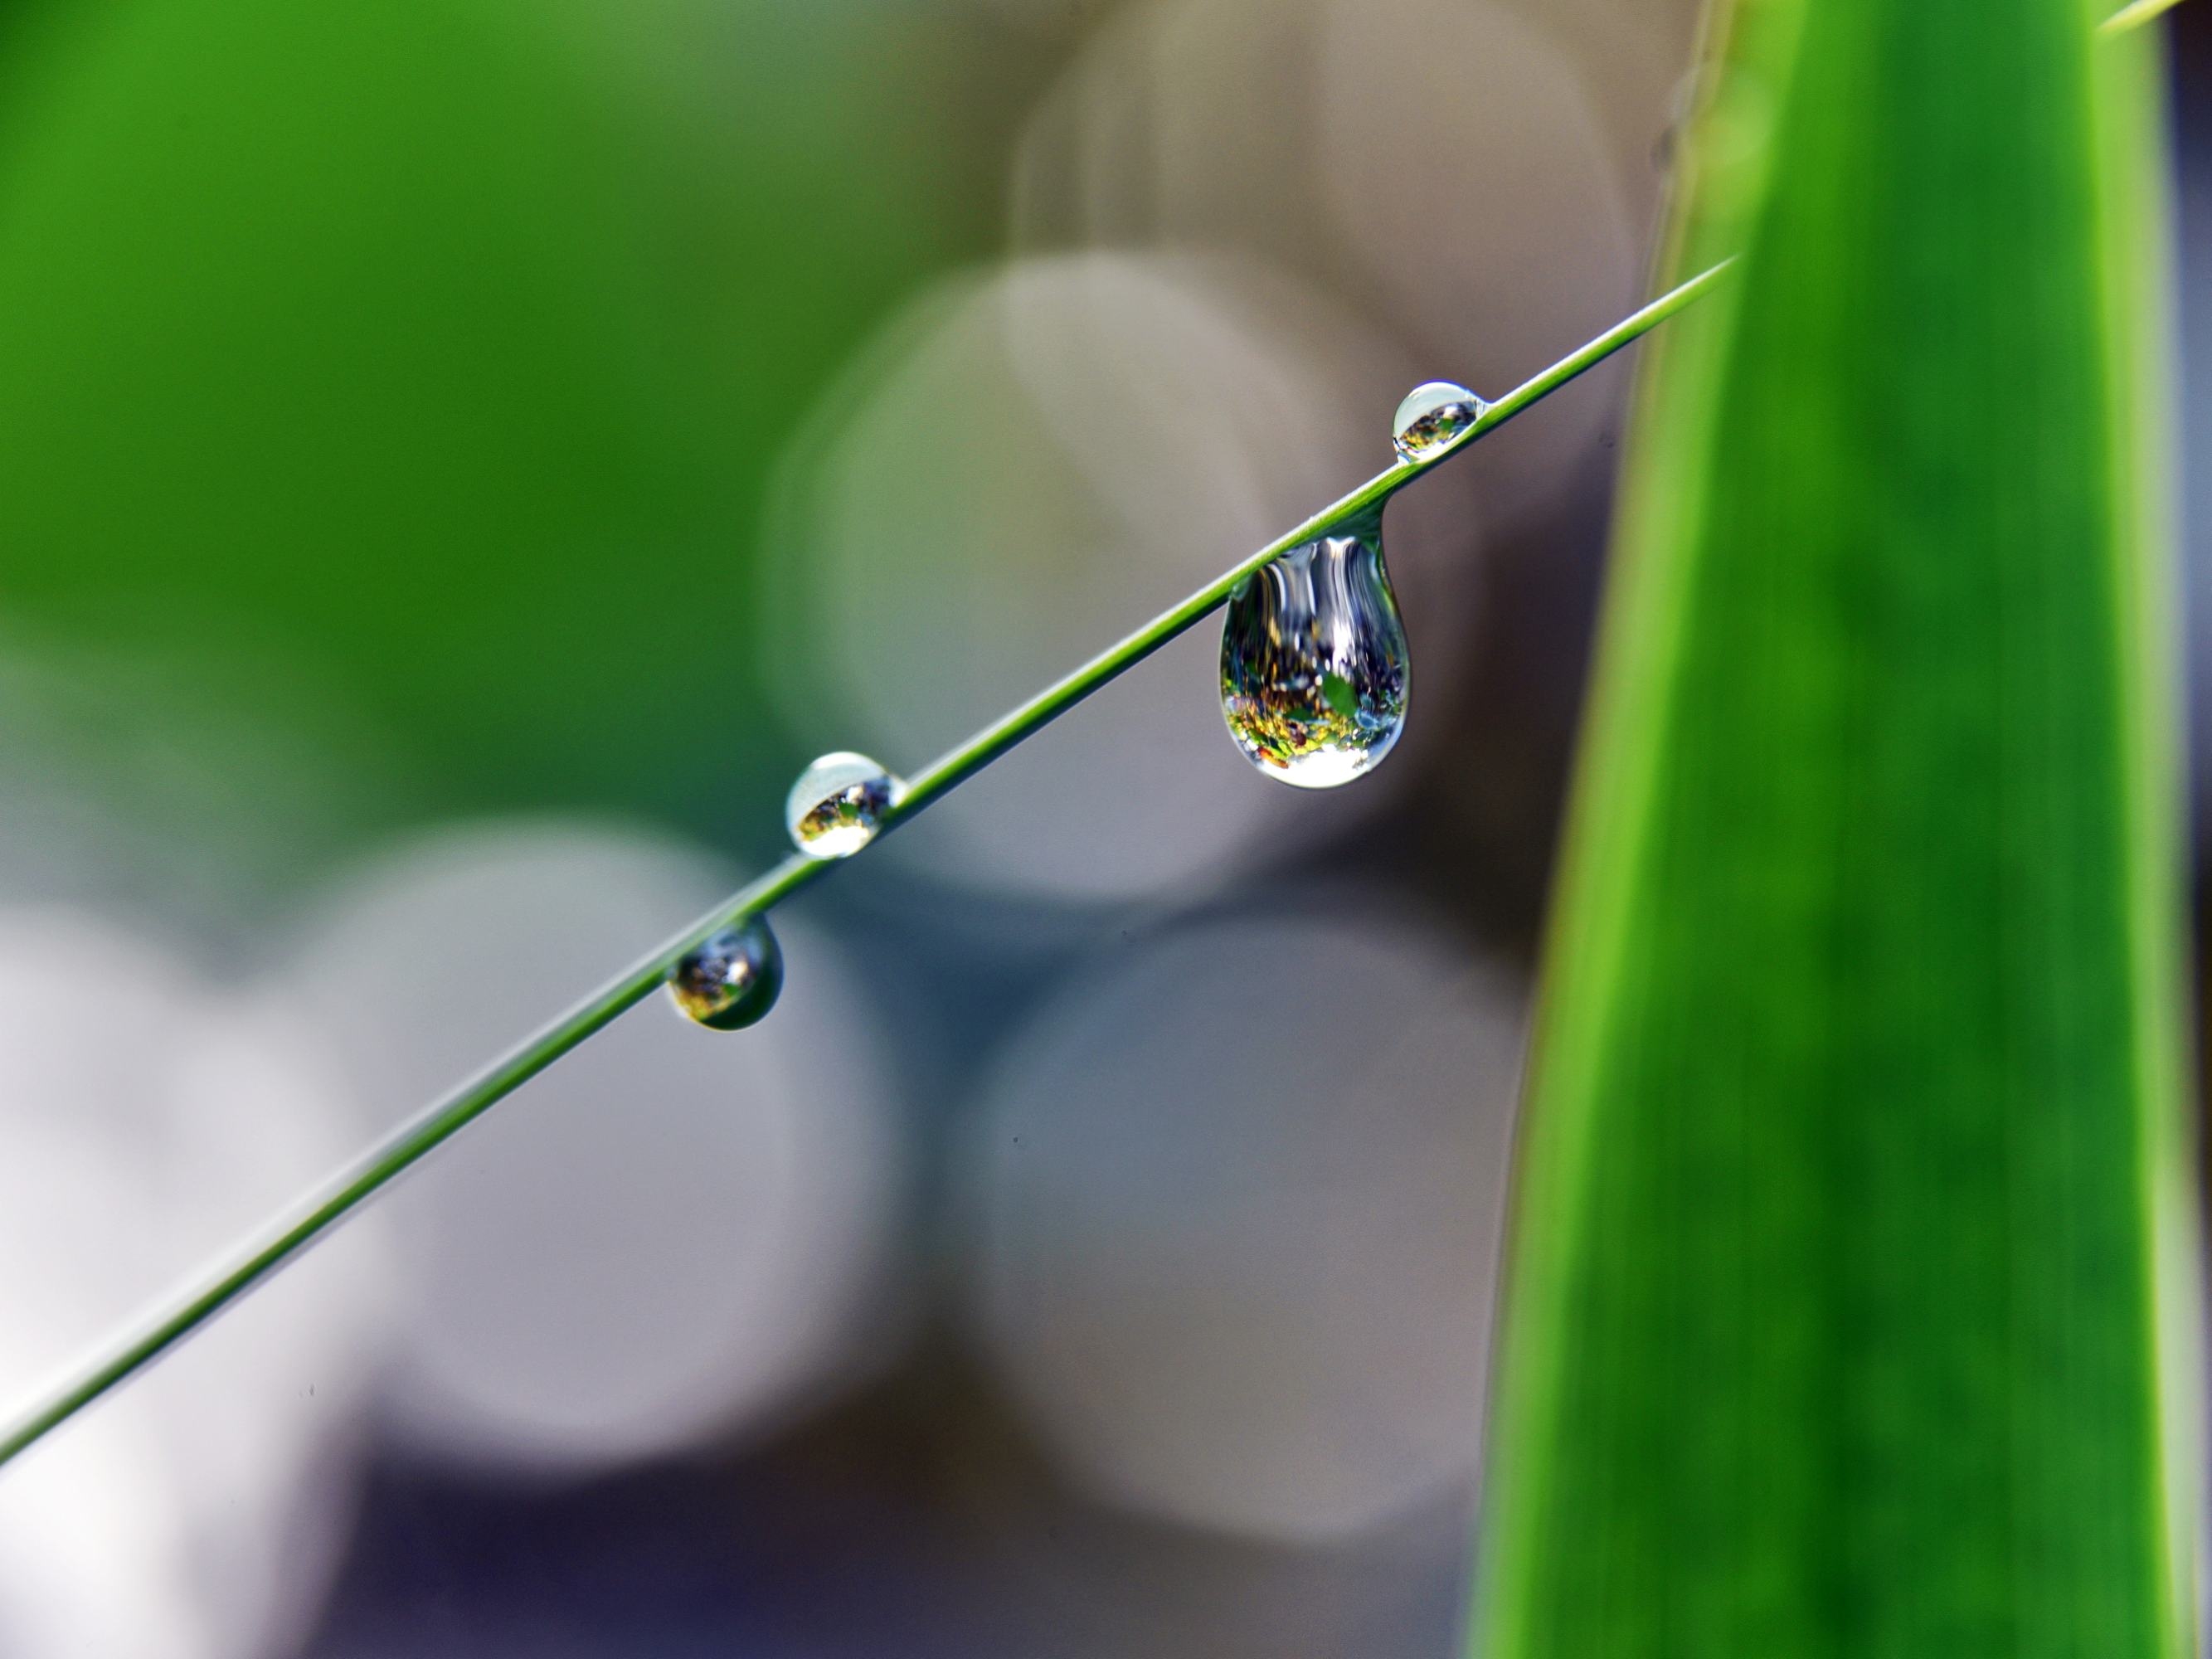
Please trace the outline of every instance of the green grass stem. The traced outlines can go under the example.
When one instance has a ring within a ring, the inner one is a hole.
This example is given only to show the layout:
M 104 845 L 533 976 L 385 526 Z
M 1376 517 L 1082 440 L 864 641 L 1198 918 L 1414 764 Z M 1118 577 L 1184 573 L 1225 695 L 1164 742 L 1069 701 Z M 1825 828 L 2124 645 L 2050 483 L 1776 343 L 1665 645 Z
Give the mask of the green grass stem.
M 169 1304 L 10 1424 L 0 1437 L 2 1465 L 164 1353 L 314 1242 L 389 1182 L 655 990 L 683 956 L 710 935 L 775 905 L 829 872 L 836 864 L 793 854 L 427 1109 L 305 1201 L 201 1285 Z M 1415 463 L 1401 460 L 920 770 L 883 822 L 885 833 L 913 818 L 975 774 L 1223 605 L 1239 584 L 1279 556 L 1352 515 L 1377 507 L 1412 480 L 1470 446 L 1699 298 L 1720 280 L 1726 260 L 1671 290 L 1495 402 L 1450 445 Z

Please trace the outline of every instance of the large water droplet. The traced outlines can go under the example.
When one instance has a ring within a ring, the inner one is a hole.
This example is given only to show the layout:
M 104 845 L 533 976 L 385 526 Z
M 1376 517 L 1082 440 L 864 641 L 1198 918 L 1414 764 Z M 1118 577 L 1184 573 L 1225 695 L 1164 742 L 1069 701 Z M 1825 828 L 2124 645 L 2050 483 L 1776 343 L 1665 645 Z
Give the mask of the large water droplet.
M 678 1008 L 696 1022 L 718 1030 L 736 1030 L 756 1024 L 775 1006 L 783 983 L 783 964 L 780 945 L 764 919 L 753 915 L 737 927 L 717 933 L 682 957 L 668 976 L 668 989 Z
M 874 760 L 857 753 L 838 752 L 822 757 L 809 766 L 794 784 L 787 799 L 786 821 L 792 839 L 801 851 L 818 860 L 841 859 L 859 852 L 877 836 L 883 816 L 904 792 L 901 781 Z
M 1223 708 L 1231 735 L 1244 755 L 1265 775 L 1297 787 L 1316 788 L 1340 786 L 1372 769 L 1393 747 L 1404 725 L 1411 669 L 1407 638 L 1382 557 L 1379 520 L 1371 519 L 1291 550 L 1250 578 L 1233 594 L 1224 623 L 1221 658 Z
M 1407 461 L 1419 462 L 1437 454 L 1472 426 L 1489 406 L 1468 388 L 1449 381 L 1431 381 L 1415 387 L 1401 404 L 1394 417 L 1393 444 L 1399 454 Z

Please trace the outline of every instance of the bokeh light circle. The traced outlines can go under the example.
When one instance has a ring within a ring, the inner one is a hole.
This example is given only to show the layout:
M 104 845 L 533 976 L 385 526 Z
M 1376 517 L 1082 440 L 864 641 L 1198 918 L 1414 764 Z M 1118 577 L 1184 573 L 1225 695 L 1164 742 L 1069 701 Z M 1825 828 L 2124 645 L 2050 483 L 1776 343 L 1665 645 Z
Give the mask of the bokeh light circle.
M 1368 401 L 1346 388 L 1395 349 L 1297 283 L 1249 262 L 1091 254 L 1031 261 L 950 285 L 917 304 L 824 398 L 788 455 L 769 526 L 764 644 L 787 724 L 800 744 L 856 744 L 908 772 L 1052 682 L 1388 464 L 1389 410 L 1402 386 Z M 1115 900 L 1177 890 L 1217 877 L 1260 844 L 1327 834 L 1376 809 L 1414 769 L 1404 763 L 1363 789 L 1291 810 L 1235 758 L 1219 712 L 1218 623 L 1208 621 L 981 775 L 884 849 L 908 867 L 1031 896 Z M 1445 483 L 1390 516 L 1390 568 L 1413 629 L 1424 699 L 1448 697 L 1473 597 L 1471 504 Z M 1424 743 L 1418 708 L 1408 732 L 1409 753 Z
M 1177 932 L 1065 988 L 1013 1042 L 990 1079 L 969 1150 L 977 1203 L 975 1309 L 985 1346 L 1048 1448 L 1075 1480 L 1112 1502 L 1185 1522 L 1259 1537 L 1310 1543 L 1353 1534 L 1468 1478 L 1477 1454 L 1489 1304 L 1521 1029 L 1517 1000 L 1504 977 L 1428 933 L 1382 921 L 1264 919 L 1211 923 Z
M 768 1021 L 736 1036 L 700 1030 L 656 996 L 623 1017 L 446 1147 L 388 1200 L 402 1255 L 402 1336 L 389 1413 L 410 1443 L 462 1462 L 568 1472 L 611 1467 L 752 1427 L 842 1381 L 887 1334 L 875 1300 L 890 1263 L 901 1153 L 894 1095 L 866 1002 L 825 939 L 778 918 L 789 965 L 785 994 Z M 299 981 L 324 988 L 315 1015 L 353 1066 L 376 1127 L 387 1127 L 726 895 L 734 878 L 700 855 L 636 834 L 577 826 L 507 824 L 447 832 L 393 852 L 348 882 L 299 956 Z

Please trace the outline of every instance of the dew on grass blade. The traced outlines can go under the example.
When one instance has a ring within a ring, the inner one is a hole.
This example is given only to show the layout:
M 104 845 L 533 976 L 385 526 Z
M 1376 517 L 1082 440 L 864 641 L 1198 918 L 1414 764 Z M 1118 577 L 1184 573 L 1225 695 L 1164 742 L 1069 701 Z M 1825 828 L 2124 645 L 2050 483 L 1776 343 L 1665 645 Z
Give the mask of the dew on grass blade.
M 1372 769 L 1396 743 L 1407 712 L 1410 666 L 1407 638 L 1382 556 L 1379 518 L 1371 517 L 1292 550 L 1246 580 L 1232 596 L 1223 629 L 1221 673 L 1224 715 L 1238 748 L 1264 775 L 1301 788 L 1341 786 Z
M 471 1480 L 587 1480 L 743 1439 L 842 1389 L 900 1333 L 873 1299 L 881 1276 L 906 1269 L 896 1243 L 900 1104 L 872 1012 L 844 953 L 798 918 L 770 918 L 787 958 L 801 961 L 767 1019 L 726 1041 L 658 1006 L 619 1018 L 531 1083 L 526 1111 L 494 1110 L 360 1218 L 392 1233 L 394 1351 L 375 1370 L 377 1431 L 416 1466 Z M 732 890 L 735 872 L 679 842 L 575 821 L 519 820 L 410 838 L 349 873 L 303 953 L 276 966 L 269 994 L 307 985 L 313 1030 L 339 1054 L 363 1133 L 395 1124 L 398 1104 L 427 1094 L 652 936 L 675 930 Z M 298 1279 L 278 1278 L 313 1292 L 329 1271 L 322 1261 Z M 322 1409 L 335 1379 L 325 1370 L 312 1407 Z M 331 1244 L 350 1249 L 351 1223 Z
M 842 859 L 860 851 L 875 839 L 884 814 L 903 793 L 903 784 L 879 763 L 863 755 L 842 751 L 823 756 L 811 764 L 795 782 L 787 799 L 786 821 L 792 839 L 801 852 L 820 860 Z
M 1407 462 L 1421 462 L 1441 452 L 1476 422 L 1487 408 L 1486 402 L 1471 390 L 1450 381 L 1431 381 L 1415 387 L 1401 403 L 1393 419 L 1393 444 L 1399 455 Z
M 783 964 L 780 945 L 764 919 L 754 915 L 737 927 L 717 933 L 686 954 L 670 974 L 667 988 L 678 1008 L 691 1020 L 716 1030 L 734 1031 L 758 1023 L 774 1006 L 782 988 Z

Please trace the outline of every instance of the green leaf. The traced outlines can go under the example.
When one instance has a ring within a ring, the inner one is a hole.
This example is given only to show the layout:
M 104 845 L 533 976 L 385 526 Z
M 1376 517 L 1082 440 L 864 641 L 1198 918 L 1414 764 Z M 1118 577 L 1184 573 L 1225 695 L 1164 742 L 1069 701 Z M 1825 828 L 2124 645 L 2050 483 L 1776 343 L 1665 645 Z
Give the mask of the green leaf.
M 1324 675 L 1322 690 L 1324 701 L 1332 710 L 1347 719 L 1354 718 L 1359 711 L 1358 699 L 1349 681 L 1341 675 L 1332 672 Z
M 2187 1449 L 2193 1233 L 2181 1132 L 2179 845 L 2167 541 L 2160 511 L 2159 75 L 2152 31 L 2100 40 L 2081 0 L 1745 0 L 1724 22 L 1718 83 L 1699 121 L 1676 235 L 1683 269 L 1741 249 L 1741 277 L 1672 326 L 1643 390 L 1531 1080 L 1474 1644 L 1485 1659 L 1768 1659 L 1874 1654 L 1887 1659 L 2119 1659 L 2186 1652 L 2196 1476 Z

